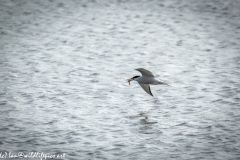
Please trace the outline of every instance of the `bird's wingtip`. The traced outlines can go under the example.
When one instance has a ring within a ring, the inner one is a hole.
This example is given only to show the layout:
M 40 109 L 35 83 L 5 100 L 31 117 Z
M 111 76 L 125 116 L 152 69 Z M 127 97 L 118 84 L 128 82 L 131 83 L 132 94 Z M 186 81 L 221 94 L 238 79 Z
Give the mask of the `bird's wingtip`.
M 145 68 L 137 68 L 134 70 L 143 70 Z

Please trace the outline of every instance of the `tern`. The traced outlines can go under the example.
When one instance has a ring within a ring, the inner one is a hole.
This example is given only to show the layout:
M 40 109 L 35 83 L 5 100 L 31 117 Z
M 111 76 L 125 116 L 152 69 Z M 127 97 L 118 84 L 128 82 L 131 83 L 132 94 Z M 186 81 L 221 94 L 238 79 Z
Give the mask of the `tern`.
M 141 76 L 135 76 L 129 79 L 128 80 L 129 86 L 131 81 L 137 81 L 142 88 L 149 94 L 152 96 L 153 96 L 153 95 L 150 88 L 150 84 L 153 85 L 170 85 L 160 80 L 155 78 L 155 77 L 150 71 L 143 68 L 137 68 L 139 69 L 134 69 L 138 71 L 143 75 Z

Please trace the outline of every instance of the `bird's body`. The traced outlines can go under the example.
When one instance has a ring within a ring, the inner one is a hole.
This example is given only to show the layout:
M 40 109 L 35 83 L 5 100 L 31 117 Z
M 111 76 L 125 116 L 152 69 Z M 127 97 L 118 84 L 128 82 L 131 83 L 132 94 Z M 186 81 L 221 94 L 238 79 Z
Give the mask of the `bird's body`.
M 161 83 L 162 82 L 154 77 L 144 76 L 142 76 L 136 79 L 133 79 L 136 81 L 140 83 L 149 84 L 153 85 L 157 85 Z
M 152 85 L 160 85 L 160 84 L 164 85 L 168 85 L 168 84 L 163 82 L 163 81 L 160 80 L 155 78 L 153 74 L 149 71 L 143 68 L 137 68 L 139 69 L 135 69 L 140 72 L 141 72 L 142 76 L 135 76 L 130 79 L 128 79 L 129 84 L 130 86 L 130 81 L 137 81 L 140 85 L 146 92 L 152 96 L 154 95 L 151 92 L 150 85 L 149 87 L 150 83 Z

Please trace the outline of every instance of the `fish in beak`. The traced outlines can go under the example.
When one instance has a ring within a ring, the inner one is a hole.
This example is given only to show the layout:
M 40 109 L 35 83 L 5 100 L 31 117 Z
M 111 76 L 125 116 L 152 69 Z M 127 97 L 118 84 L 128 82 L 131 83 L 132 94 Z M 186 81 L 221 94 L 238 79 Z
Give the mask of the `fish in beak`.
M 128 79 L 128 82 L 130 86 L 130 82 L 134 79 Z

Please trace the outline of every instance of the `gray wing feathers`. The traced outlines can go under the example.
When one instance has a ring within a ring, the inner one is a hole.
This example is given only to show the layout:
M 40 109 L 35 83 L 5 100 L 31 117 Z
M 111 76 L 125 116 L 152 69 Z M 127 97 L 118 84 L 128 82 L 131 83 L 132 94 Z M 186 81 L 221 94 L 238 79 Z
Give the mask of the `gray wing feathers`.
M 152 96 L 153 96 L 152 91 L 151 93 L 150 85 L 141 83 L 138 84 L 146 91 L 146 92 Z
M 154 75 L 149 71 L 143 68 L 139 68 L 135 70 L 139 71 L 143 76 L 149 76 L 154 77 Z

